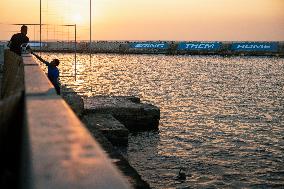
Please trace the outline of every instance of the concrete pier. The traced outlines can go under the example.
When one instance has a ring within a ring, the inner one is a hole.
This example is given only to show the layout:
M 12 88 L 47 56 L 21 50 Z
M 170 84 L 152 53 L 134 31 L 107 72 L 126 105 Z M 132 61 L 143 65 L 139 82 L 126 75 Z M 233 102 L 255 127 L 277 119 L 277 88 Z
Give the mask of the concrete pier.
M 220 55 L 224 56 L 231 55 L 240 56 L 238 55 L 259 56 L 284 56 L 284 41 L 277 42 L 273 42 L 267 41 L 268 42 L 256 41 L 257 42 L 245 41 L 240 42 L 238 41 L 218 41 L 214 42 L 210 41 L 209 42 L 203 41 L 130 41 L 96 41 L 92 43 L 92 53 L 109 53 L 132 54 L 156 54 L 179 55 Z M 42 50 L 48 52 L 74 52 L 74 46 L 72 42 L 66 42 L 62 41 L 60 42 L 47 42 L 46 45 Z M 77 46 L 77 52 L 85 53 L 89 52 L 89 42 L 79 42 Z
M 118 97 L 100 96 L 97 96 L 84 99 L 85 103 L 85 110 L 86 114 L 110 114 L 119 121 L 127 127 L 130 131 L 134 132 L 141 131 L 158 130 L 159 121 L 160 117 L 160 112 L 159 108 L 150 104 L 146 104 L 140 103 L 140 99 L 135 97 Z
M 1 154 L 0 159 L 0 188 L 7 188 L 84 188 L 117 189 L 134 188 L 114 165 L 111 160 L 98 143 L 81 122 L 68 105 L 61 97 L 56 95 L 55 91 L 45 74 L 40 68 L 31 55 L 24 55 L 22 58 L 7 50 L 5 54 L 4 74 L 0 104 L 0 150 Z
M 88 113 L 84 111 L 83 121 L 90 132 L 93 136 L 97 140 L 113 161 L 113 162 L 119 169 L 124 175 L 134 188 L 139 189 L 146 189 L 150 188 L 149 184 L 143 180 L 137 172 L 120 153 L 117 149 L 117 147 L 122 148 L 126 148 L 128 144 L 128 136 L 129 132 L 127 128 L 110 114 L 93 113 L 89 112 Z M 65 100 L 72 101 L 72 99 L 77 99 L 82 98 L 70 88 L 63 87 L 63 95 Z M 120 101 L 131 101 L 138 104 L 140 103 L 140 99 L 136 97 L 131 96 L 127 97 L 115 97 L 116 99 L 120 99 Z M 81 103 L 75 103 L 71 103 L 72 109 L 80 109 Z M 79 100 L 74 100 L 77 102 L 82 102 Z M 108 99 L 111 97 L 103 97 Z M 89 102 L 85 102 L 86 105 Z

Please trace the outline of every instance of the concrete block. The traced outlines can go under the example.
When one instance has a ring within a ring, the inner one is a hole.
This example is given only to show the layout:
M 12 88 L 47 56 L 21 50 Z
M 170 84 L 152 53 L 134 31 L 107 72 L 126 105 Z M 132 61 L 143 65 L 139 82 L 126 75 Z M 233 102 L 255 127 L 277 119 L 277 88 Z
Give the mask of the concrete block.
M 83 120 L 86 125 L 89 129 L 90 130 L 98 130 L 114 145 L 118 146 L 123 145 L 127 145 L 128 143 L 128 136 L 129 132 L 127 128 L 111 115 L 109 114 L 88 114 L 86 115 L 85 115 Z
M 79 95 L 71 88 L 65 87 L 67 86 L 62 85 L 61 88 L 61 95 L 62 97 L 69 105 L 76 114 L 78 116 L 81 118 L 83 116 L 84 110 L 84 103 L 83 98 Z
M 136 131 L 157 130 L 158 128 L 160 116 L 160 111 L 158 107 L 149 104 L 137 103 L 132 101 L 127 97 L 115 97 L 99 96 L 95 96 L 97 97 L 84 98 L 85 109 L 86 113 L 93 113 L 110 114 L 112 115 L 123 124 L 131 131 Z
M 52 84 L 44 73 L 39 66 L 25 66 L 24 68 L 25 88 L 26 95 L 56 95 L 56 92 Z
M 143 180 L 136 170 L 131 166 L 126 158 L 122 155 L 120 150 L 121 150 L 126 147 L 120 147 L 118 148 L 113 146 L 110 142 L 99 130 L 92 128 L 88 128 L 94 138 L 100 143 L 102 147 L 108 155 L 111 158 L 113 162 L 119 169 L 124 175 L 130 183 L 133 188 L 138 189 L 149 189 L 151 188 L 147 182 Z
M 26 101 L 26 119 L 27 135 L 29 139 L 29 154 L 25 157 L 29 157 L 24 162 L 29 166 L 30 172 L 24 173 L 30 175 L 29 182 L 29 188 L 55 188 L 59 189 L 76 188 L 124 189 L 131 188 L 129 183 L 125 180 L 116 168 L 112 164 L 97 142 L 93 138 L 87 130 L 81 123 L 62 98 L 58 97 L 51 98 L 44 96 L 33 97 L 29 96 Z

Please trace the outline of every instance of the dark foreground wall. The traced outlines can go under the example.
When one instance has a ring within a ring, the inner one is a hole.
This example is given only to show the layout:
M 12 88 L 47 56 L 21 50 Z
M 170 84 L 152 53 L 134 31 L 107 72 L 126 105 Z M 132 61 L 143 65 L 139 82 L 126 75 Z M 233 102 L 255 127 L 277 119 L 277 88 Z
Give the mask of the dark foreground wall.
M 196 55 L 253 55 L 276 56 L 284 56 L 284 42 L 210 42 L 188 41 L 181 42 L 169 41 L 161 41 L 135 42 L 121 41 L 117 42 L 103 41 L 99 41 L 92 43 L 91 48 L 92 53 L 110 53 L 133 54 L 158 54 L 181 55 L 189 54 Z M 49 42 L 44 45 L 43 51 L 60 52 L 75 52 L 75 47 L 74 42 Z M 87 42 L 78 42 L 77 45 L 77 52 L 90 52 L 90 44 Z
M 23 68 L 24 68 L 20 57 L 17 57 L 14 53 L 6 52 L 5 55 L 5 63 L 3 69 L 4 70 L 0 70 L 1 81 L 0 106 L 0 188 L 17 188 L 19 181 L 19 171 L 21 150 L 20 149 L 21 134 L 23 125 L 23 90 L 24 84 L 23 79 L 24 75 Z M 4 52 L 3 54 L 3 61 L 4 59 Z
M 97 142 L 91 135 L 70 108 L 60 96 L 57 96 L 55 90 L 40 67 L 29 54 L 22 57 L 22 58 L 6 50 L 5 55 L 4 76 L 2 92 L 2 97 L 0 103 L 0 188 L 29 188 L 34 189 L 55 188 L 59 189 L 82 188 L 117 189 L 131 188 L 128 182 L 113 165 L 108 157 Z

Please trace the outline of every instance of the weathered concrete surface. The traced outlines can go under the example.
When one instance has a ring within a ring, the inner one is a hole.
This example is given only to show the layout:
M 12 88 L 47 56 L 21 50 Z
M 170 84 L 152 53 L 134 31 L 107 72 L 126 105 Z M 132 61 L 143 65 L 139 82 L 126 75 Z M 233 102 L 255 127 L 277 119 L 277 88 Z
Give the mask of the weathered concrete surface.
M 93 136 L 100 143 L 102 147 L 107 153 L 112 160 L 115 165 L 119 168 L 131 184 L 135 189 L 150 189 L 150 187 L 148 183 L 144 181 L 138 173 L 120 153 L 106 138 L 101 132 L 94 127 L 88 127 L 89 130 Z
M 123 177 L 117 169 L 113 165 L 99 145 L 76 116 L 64 100 L 59 96 L 55 94 L 51 84 L 44 73 L 39 69 L 39 66 L 28 62 L 33 60 L 31 57 L 27 56 L 22 58 L 24 62 L 25 87 L 27 88 L 25 91 L 25 123 L 23 129 L 23 141 L 21 142 L 23 151 L 22 155 L 21 187 L 26 188 L 55 188 L 59 189 L 74 188 L 86 188 L 118 189 L 131 188 L 130 184 Z
M 33 55 L 29 54 L 23 54 L 22 57 L 24 61 L 23 60 L 23 64 L 26 66 L 30 66 L 28 65 L 33 66 L 39 66 L 39 64 L 34 60 Z
M 95 129 L 100 131 L 112 144 L 117 146 L 123 145 L 127 145 L 128 143 L 128 136 L 129 132 L 127 128 L 111 115 L 109 114 L 87 114 L 89 115 L 85 115 L 83 121 L 88 128 L 95 128 Z
M 48 78 L 46 77 L 44 72 L 43 72 L 39 66 L 26 66 L 24 67 L 25 75 L 25 89 L 26 95 L 39 95 L 43 93 L 49 94 L 52 95 L 56 95 L 56 92 L 53 86 L 50 82 Z
M 3 98 L 8 97 L 18 92 L 23 91 L 24 91 L 24 76 L 23 72 L 24 68 L 21 57 L 10 51 L 6 50 L 4 56 L 5 54 L 5 62 L 3 70 L 3 80 L 1 88 L 2 88 L 1 93 L 1 97 Z
M 83 98 L 79 95 L 72 89 L 68 88 L 65 86 L 61 86 L 61 95 L 64 100 L 68 103 L 71 108 L 76 114 L 78 117 L 82 118 L 84 113 L 84 103 Z
M 43 94 L 56 95 L 56 92 L 53 86 L 42 70 L 34 60 L 32 56 L 30 55 L 22 55 L 23 59 L 25 78 L 25 91 L 26 95 L 38 95 Z
M 157 130 L 158 128 L 160 116 L 160 112 L 159 108 L 150 104 L 136 103 L 130 100 L 132 97 L 119 97 L 99 96 L 94 97 L 84 98 L 85 110 L 86 113 L 93 113 L 110 114 L 112 115 L 123 124 L 131 131 L 136 131 Z
M 116 189 L 122 189 L 129 188 L 128 184 L 123 180 L 118 172 L 111 165 L 111 163 L 101 149 L 74 114 L 68 107 L 68 105 L 59 97 L 32 97 L 27 97 L 26 108 L 28 130 L 30 139 L 30 165 L 33 177 L 32 179 L 31 188 L 98 188 L 107 189 L 111 188 Z

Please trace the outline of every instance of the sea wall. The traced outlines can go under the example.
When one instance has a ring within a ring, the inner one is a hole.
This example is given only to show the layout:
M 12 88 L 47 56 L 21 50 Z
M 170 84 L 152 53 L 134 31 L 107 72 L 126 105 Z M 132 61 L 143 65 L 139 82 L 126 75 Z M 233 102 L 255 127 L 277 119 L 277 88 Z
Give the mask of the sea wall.
M 244 55 L 267 56 L 284 56 L 284 42 L 217 42 L 184 41 L 183 42 L 169 41 L 139 41 L 135 42 L 123 41 L 95 41 L 91 45 L 87 42 L 77 42 L 77 52 L 86 53 L 90 52 L 95 53 L 109 53 L 132 54 L 157 54 L 180 55 Z M 47 42 L 45 46 L 41 49 L 44 51 L 51 52 L 75 52 L 75 42 Z
M 4 61 L 4 45 L 1 45 L 0 43 L 0 72 L 2 72 Z
M 118 188 L 123 189 L 132 187 L 122 174 L 112 163 L 112 161 L 104 151 L 96 140 L 63 99 L 57 95 L 54 88 L 38 64 L 30 54 L 24 55 L 20 57 L 10 51 L 6 51 L 4 60 L 3 87 L 1 91 L 0 110 L 0 188 L 94 188 Z

